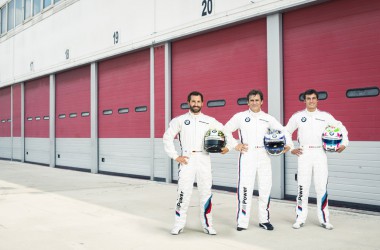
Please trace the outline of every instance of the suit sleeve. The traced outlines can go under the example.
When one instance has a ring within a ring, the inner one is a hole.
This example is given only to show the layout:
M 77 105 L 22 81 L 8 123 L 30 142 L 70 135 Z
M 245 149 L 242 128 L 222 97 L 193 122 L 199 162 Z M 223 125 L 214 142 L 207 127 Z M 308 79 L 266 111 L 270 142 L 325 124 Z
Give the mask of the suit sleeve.
M 222 123 L 221 123 L 215 119 L 213 126 L 214 127 L 219 130 L 223 132 L 225 136 L 226 144 L 226 146 L 230 152 L 231 148 L 232 149 L 230 144 L 233 139 L 234 141 L 234 138 L 233 138 L 231 133 L 229 134 L 225 132 L 225 129 Z
M 280 131 L 285 135 L 286 141 L 286 145 L 290 147 L 290 150 L 292 150 L 294 149 L 294 145 L 292 140 L 291 135 L 287 129 L 283 126 L 273 117 L 272 116 L 271 123 L 271 129 L 275 129 Z
M 337 120 L 330 114 L 327 116 L 329 117 L 328 121 L 328 125 L 340 128 L 342 132 L 343 137 L 342 144 L 343 145 L 346 147 L 348 146 L 349 142 L 348 136 L 348 132 L 346 128 L 342 123 L 342 122 Z
M 234 148 L 239 144 L 237 140 L 233 137 L 232 133 L 238 129 L 239 127 L 239 125 L 238 114 L 235 114 L 225 125 L 223 130 L 227 138 L 227 148 L 230 150 Z
M 175 118 L 170 122 L 169 127 L 166 131 L 163 136 L 163 139 L 164 149 L 168 156 L 174 160 L 179 157 L 178 153 L 175 149 L 174 142 L 173 142 L 175 137 L 180 131 L 180 123 L 178 119 L 179 118 Z
M 290 136 L 293 134 L 293 133 L 298 127 L 294 114 L 289 120 L 285 128 L 287 128 L 285 129 L 289 132 Z

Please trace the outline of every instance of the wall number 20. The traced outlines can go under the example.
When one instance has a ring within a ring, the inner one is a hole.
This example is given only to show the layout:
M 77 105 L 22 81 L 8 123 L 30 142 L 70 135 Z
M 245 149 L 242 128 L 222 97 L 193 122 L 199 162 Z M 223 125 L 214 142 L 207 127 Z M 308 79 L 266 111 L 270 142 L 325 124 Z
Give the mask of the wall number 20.
M 204 16 L 208 15 L 212 13 L 212 9 L 213 5 L 212 0 L 203 0 L 202 3 L 203 10 L 202 11 L 202 16 Z
M 113 35 L 114 44 L 117 44 L 119 41 L 119 32 L 117 31 L 115 31 Z

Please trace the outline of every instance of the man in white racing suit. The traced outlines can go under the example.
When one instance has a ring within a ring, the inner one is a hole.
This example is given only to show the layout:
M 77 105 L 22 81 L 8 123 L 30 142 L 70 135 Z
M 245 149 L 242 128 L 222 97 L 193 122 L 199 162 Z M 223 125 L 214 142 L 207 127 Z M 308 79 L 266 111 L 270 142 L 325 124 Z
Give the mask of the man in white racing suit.
M 322 145 L 322 134 L 327 126 L 339 127 L 343 135 L 342 143 L 336 152 L 340 153 L 345 149 L 348 144 L 348 132 L 341 122 L 336 120 L 331 114 L 321 111 L 317 109 L 318 97 L 318 91 L 311 89 L 304 92 L 304 101 L 306 105 L 306 109 L 295 113 L 289 120 L 286 128 L 291 135 L 298 128 L 298 137 L 299 147 L 290 152 L 298 157 L 298 171 L 297 176 L 298 186 L 298 190 L 296 212 L 297 216 L 296 221 L 293 225 L 293 229 L 298 229 L 303 226 L 306 220 L 308 212 L 308 200 L 312 174 L 314 174 L 314 183 L 317 196 L 317 212 L 319 221 L 321 226 L 329 230 L 333 229 L 333 225 L 329 222 L 328 197 L 327 193 L 328 173 L 328 168 L 327 157 Z
M 204 138 L 205 134 L 208 130 L 213 128 L 219 130 L 223 130 L 223 125 L 215 119 L 209 116 L 202 114 L 201 111 L 203 104 L 203 95 L 195 91 L 188 94 L 188 103 L 190 108 L 189 112 L 173 119 L 170 123 L 168 128 L 163 137 L 164 148 L 169 157 L 173 159 L 179 163 L 179 173 L 177 196 L 177 200 L 175 210 L 175 224 L 170 234 L 176 235 L 182 232 L 186 222 L 187 212 L 191 197 L 194 182 L 196 177 L 198 189 L 200 196 L 201 221 L 204 232 L 211 235 L 215 235 L 216 231 L 212 226 L 212 214 L 211 212 L 212 204 L 211 200 L 212 196 L 211 190 L 212 184 L 211 162 L 209 153 L 204 150 Z M 177 133 L 182 150 L 181 156 L 176 152 L 173 141 Z M 222 148 L 222 154 L 228 152 L 228 148 Z
M 248 93 L 247 97 L 249 110 L 235 114 L 225 125 L 224 130 L 227 136 L 232 136 L 232 132 L 239 130 L 240 144 L 235 139 L 229 142 L 230 148 L 234 147 L 240 154 L 238 164 L 238 187 L 237 194 L 238 198 L 237 219 L 237 231 L 247 230 L 249 224 L 251 204 L 256 174 L 258 175 L 259 203 L 259 208 L 258 212 L 259 218 L 259 226 L 264 229 L 269 230 L 273 230 L 273 226 L 270 222 L 269 206 L 270 202 L 270 193 L 272 185 L 272 176 L 271 161 L 269 156 L 264 147 L 264 137 L 269 129 L 275 129 L 281 131 L 285 134 L 286 142 L 284 153 L 293 147 L 292 141 L 290 135 L 286 130 L 275 118 L 261 110 L 263 102 L 263 93 L 258 90 L 253 90 Z

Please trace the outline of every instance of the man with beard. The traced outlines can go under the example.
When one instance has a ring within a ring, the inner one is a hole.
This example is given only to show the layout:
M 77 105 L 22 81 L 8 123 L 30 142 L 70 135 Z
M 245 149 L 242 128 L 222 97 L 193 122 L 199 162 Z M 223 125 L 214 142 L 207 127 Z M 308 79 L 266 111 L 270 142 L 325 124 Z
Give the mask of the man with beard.
M 170 234 L 177 235 L 182 232 L 185 226 L 188 208 L 192 192 L 195 179 L 196 177 L 198 189 L 200 194 L 200 206 L 201 212 L 200 216 L 204 233 L 212 235 L 216 235 L 216 231 L 212 226 L 212 217 L 211 210 L 212 204 L 211 200 L 212 196 L 211 191 L 212 184 L 211 163 L 209 153 L 203 149 L 205 133 L 210 129 L 223 130 L 223 125 L 214 118 L 203 114 L 201 110 L 203 106 L 203 95 L 195 91 L 189 94 L 187 100 L 190 108 L 189 112 L 173 119 L 170 123 L 168 128 L 163 137 L 164 148 L 169 157 L 179 163 L 177 199 L 175 210 L 175 224 Z M 173 141 L 177 134 L 183 152 L 179 155 L 175 149 Z M 228 152 L 227 148 L 223 148 L 221 154 Z

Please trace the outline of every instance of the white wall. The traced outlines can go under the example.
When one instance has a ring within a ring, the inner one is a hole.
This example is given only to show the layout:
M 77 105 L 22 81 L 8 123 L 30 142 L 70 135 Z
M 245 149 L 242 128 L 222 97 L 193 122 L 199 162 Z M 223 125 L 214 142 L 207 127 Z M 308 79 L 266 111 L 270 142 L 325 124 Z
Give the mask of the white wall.
M 17 160 L 21 160 L 22 158 L 22 138 L 20 137 L 13 137 L 12 150 L 12 159 Z
M 51 8 L 46 9 L 24 23 L 0 37 L 0 87 L 20 82 L 112 56 L 173 39 L 243 20 L 260 16 L 293 6 L 318 1 L 316 0 L 263 0 L 259 1 L 239 0 L 213 0 L 213 11 L 210 15 L 202 16 L 202 0 L 147 0 L 143 1 L 123 0 L 96 1 L 88 0 L 62 0 Z M 115 45 L 113 35 L 116 30 L 119 34 L 119 41 Z M 66 60 L 66 52 L 68 48 L 70 57 Z M 33 61 L 33 68 L 29 67 Z
M 56 138 L 56 147 L 55 164 L 58 166 L 75 167 L 85 169 L 91 169 L 91 138 Z M 59 154 L 59 159 L 58 157 Z
M 26 137 L 25 140 L 25 160 L 26 162 L 30 162 L 44 164 L 49 164 L 50 162 L 49 154 L 50 150 L 49 146 L 50 146 L 49 138 L 30 138 Z
M 12 138 L 10 137 L 0 137 L 0 158 L 11 159 L 12 154 L 12 150 L 11 146 Z
M 144 176 L 149 177 L 151 174 L 151 161 L 152 153 L 151 140 L 147 138 L 99 138 L 99 171 L 103 171 L 110 172 Z M 104 158 L 104 161 L 101 160 Z

